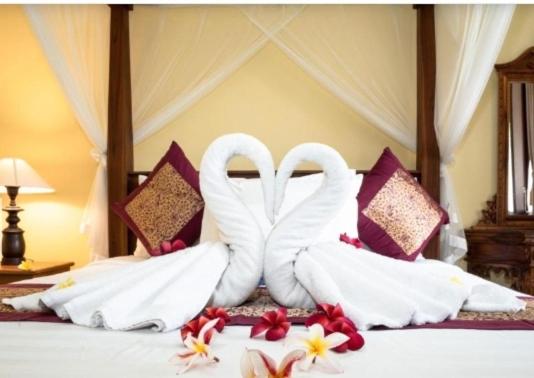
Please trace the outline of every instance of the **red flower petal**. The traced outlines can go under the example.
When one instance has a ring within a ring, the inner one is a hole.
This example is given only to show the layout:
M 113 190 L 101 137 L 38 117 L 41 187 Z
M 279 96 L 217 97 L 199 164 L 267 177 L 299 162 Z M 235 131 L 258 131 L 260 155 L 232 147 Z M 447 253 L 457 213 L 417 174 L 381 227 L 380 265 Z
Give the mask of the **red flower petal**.
M 349 349 L 348 345 L 348 341 L 332 349 L 333 350 L 338 353 L 344 353 Z
M 362 348 L 365 342 L 362 336 L 358 333 L 356 329 L 351 326 L 342 319 L 336 321 L 329 324 L 325 329 L 326 333 L 329 334 L 336 332 L 342 333 L 349 337 L 349 340 L 335 348 L 333 350 L 340 353 L 344 353 L 349 349 L 353 351 L 357 350 Z
M 219 318 L 219 320 L 215 327 L 215 328 L 220 334 L 224 328 L 226 324 L 230 319 L 224 308 L 220 307 L 207 307 L 204 311 L 204 316 L 209 319 L 211 320 L 212 319 Z
M 266 323 L 272 325 L 276 324 L 276 321 L 277 315 L 275 311 L 267 311 L 269 312 L 265 312 L 262 316 L 262 320 Z
M 185 243 L 182 240 L 178 239 L 174 241 L 173 240 L 170 250 L 174 252 L 175 251 L 181 250 L 186 248 L 187 247 Z
M 284 337 L 287 333 L 291 325 L 291 323 L 287 321 L 287 309 L 283 308 L 280 308 L 276 311 L 268 311 L 263 314 L 261 320 L 257 324 L 252 327 L 250 337 L 254 337 L 266 331 L 265 339 L 271 341 L 278 340 Z
M 286 331 L 282 326 L 276 326 L 267 330 L 266 334 L 265 335 L 265 339 L 269 341 L 275 341 L 285 337 L 287 333 L 287 329 Z
M 357 248 L 363 248 L 363 243 L 357 238 L 353 238 L 349 237 L 345 232 L 344 234 L 340 234 L 339 240 L 345 243 L 352 245 Z
M 192 320 L 182 327 L 180 331 L 183 342 L 186 339 L 188 334 L 192 334 L 193 337 L 198 337 L 199 333 L 202 328 L 210 319 L 203 316 L 199 317 L 199 318 Z M 208 345 L 210 341 L 213 334 L 213 328 L 205 334 L 205 341 Z
M 172 245 L 170 241 L 163 241 L 160 246 L 161 251 L 165 254 L 170 252 L 172 248 Z
M 251 337 L 252 338 L 264 332 L 270 328 L 272 326 L 271 325 L 261 321 L 259 322 L 251 328 L 250 338 Z
M 344 317 L 344 313 L 341 307 L 338 302 L 334 307 L 331 308 L 331 312 L 328 314 L 330 319 L 336 319 L 342 317 Z
M 329 320 L 325 314 L 323 313 L 314 313 L 307 318 L 305 322 L 305 327 L 309 327 L 314 324 L 318 323 L 322 325 L 324 329 L 329 323 Z
M 350 338 L 348 342 L 348 348 L 353 351 L 359 350 L 360 349 L 365 345 L 365 341 L 363 337 L 360 333 L 356 332 L 350 336 Z

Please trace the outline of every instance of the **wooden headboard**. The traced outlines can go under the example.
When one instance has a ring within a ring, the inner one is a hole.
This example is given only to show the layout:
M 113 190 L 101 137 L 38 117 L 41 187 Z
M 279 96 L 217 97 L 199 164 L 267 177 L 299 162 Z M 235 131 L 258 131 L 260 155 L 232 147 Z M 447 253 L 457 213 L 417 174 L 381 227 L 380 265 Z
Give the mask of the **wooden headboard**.
M 127 178 L 128 186 L 128 193 L 130 193 L 138 187 L 139 179 L 140 176 L 147 176 L 152 172 L 148 171 L 135 171 L 129 173 Z M 228 177 L 250 179 L 259 177 L 259 172 L 256 170 L 228 170 Z M 128 255 L 131 255 L 135 251 L 137 238 L 133 232 L 128 229 Z M 312 174 L 320 173 L 323 171 L 317 170 L 296 170 L 292 173 L 292 177 L 300 177 Z M 419 182 L 421 178 L 421 175 L 419 171 L 410 170 L 410 172 Z M 370 171 L 366 170 L 356 170 L 356 174 L 361 174 L 365 175 Z
M 114 203 L 121 200 L 127 195 L 129 186 L 134 180 L 136 173 L 129 174 L 133 169 L 133 139 L 130 61 L 130 53 L 129 12 L 134 11 L 131 5 L 111 5 L 110 30 L 110 47 L 107 146 L 108 203 Z M 414 5 L 417 16 L 417 136 L 416 167 L 421 184 L 433 199 L 439 202 L 440 196 L 440 156 L 434 126 L 434 114 L 436 63 L 434 5 Z M 128 229 L 109 207 L 108 217 L 109 252 L 111 257 L 127 254 L 129 242 Z M 425 248 L 424 255 L 428 258 L 439 258 L 439 235 L 436 235 Z M 253 173 L 240 173 L 247 175 L 239 177 L 254 177 Z M 304 171 L 300 174 L 308 174 Z

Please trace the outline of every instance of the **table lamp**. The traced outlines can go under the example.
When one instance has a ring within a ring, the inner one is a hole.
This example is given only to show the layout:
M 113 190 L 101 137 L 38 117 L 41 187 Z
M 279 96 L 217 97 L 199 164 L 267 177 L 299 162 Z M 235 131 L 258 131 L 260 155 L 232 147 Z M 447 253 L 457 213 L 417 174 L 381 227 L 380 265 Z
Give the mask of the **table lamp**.
M 7 192 L 9 199 L 9 205 L 2 209 L 8 213 L 7 221 L 8 227 L 3 230 L 2 245 L 2 265 L 17 265 L 24 260 L 25 246 L 23 235 L 24 231 L 18 227 L 19 218 L 18 213 L 23 210 L 21 207 L 17 206 L 15 201 L 18 193 L 49 193 L 54 191 L 35 171 L 28 163 L 21 159 L 13 158 L 0 158 L 0 192 Z M 6 187 L 4 191 L 2 187 Z

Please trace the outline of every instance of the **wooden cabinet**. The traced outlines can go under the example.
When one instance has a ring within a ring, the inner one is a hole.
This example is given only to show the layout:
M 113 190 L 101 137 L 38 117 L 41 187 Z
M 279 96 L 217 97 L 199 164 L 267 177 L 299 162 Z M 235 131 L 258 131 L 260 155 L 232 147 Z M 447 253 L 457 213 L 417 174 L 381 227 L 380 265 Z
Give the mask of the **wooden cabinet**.
M 534 294 L 534 267 L 533 263 L 534 253 L 534 229 L 505 226 L 497 224 L 495 213 L 495 201 L 488 201 L 488 208 L 483 211 L 483 218 L 478 224 L 465 231 L 468 245 L 468 251 L 466 258 L 469 272 L 489 279 L 492 273 L 503 273 L 513 289 L 528 293 Z

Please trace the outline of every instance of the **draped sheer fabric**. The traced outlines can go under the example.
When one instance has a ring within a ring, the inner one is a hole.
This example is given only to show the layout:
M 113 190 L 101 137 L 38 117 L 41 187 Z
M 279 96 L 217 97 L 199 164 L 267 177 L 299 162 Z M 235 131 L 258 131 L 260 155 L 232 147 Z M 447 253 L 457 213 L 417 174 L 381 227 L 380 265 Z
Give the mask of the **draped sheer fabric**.
M 416 147 L 416 15 L 411 6 L 405 5 L 394 6 L 370 5 L 349 6 L 345 5 L 307 6 L 294 20 L 275 34 L 270 34 L 267 27 L 272 19 L 272 6 L 243 6 L 243 10 L 250 20 L 269 36 L 273 42 L 285 52 L 293 61 L 346 104 L 381 130 L 414 152 Z
M 82 218 L 81 231 L 88 236 L 92 259 L 106 258 L 108 254 L 107 216 L 108 212 L 107 193 L 106 155 L 107 143 L 107 119 L 108 97 L 110 12 L 108 5 L 26 5 L 25 9 L 33 29 L 55 74 L 61 85 L 81 127 L 95 148 L 91 152 L 98 165 L 87 205 Z
M 251 23 L 237 7 L 229 6 L 202 6 L 168 7 L 137 6 L 131 17 L 131 40 L 132 88 L 134 143 L 140 142 L 164 127 L 224 81 L 267 43 L 269 39 L 264 33 Z M 267 29 L 267 33 L 275 33 L 293 19 L 300 10 L 301 6 L 276 6 L 277 11 Z
M 299 5 L 199 6 L 160 7 L 138 5 L 130 16 L 134 143 L 140 142 L 163 128 L 213 90 L 271 40 L 293 61 L 346 104 L 381 130 L 413 151 L 416 146 L 416 14 L 410 5 L 306 6 Z M 438 6 L 436 12 L 437 62 L 436 129 L 443 163 L 441 184 L 442 204 L 450 213 L 451 224 L 442 231 L 442 259 L 452 263 L 465 254 L 466 245 L 454 195 L 453 185 L 446 167 L 453 159 L 454 152 L 463 136 L 484 89 L 507 31 L 514 10 L 513 6 L 478 5 Z M 107 205 L 105 163 L 109 33 L 109 8 L 103 5 L 81 6 L 26 6 L 28 15 L 48 59 L 60 81 L 82 127 L 95 145 L 95 155 L 100 162 L 90 200 L 82 222 L 95 256 L 107 256 Z
M 436 52 L 437 64 L 436 81 L 435 124 L 441 159 L 441 205 L 449 212 L 451 223 L 443 228 L 441 235 L 441 260 L 453 263 L 465 255 L 467 248 L 464 231 L 454 193 L 453 183 L 447 167 L 453 160 L 455 151 L 463 137 L 488 81 L 508 30 L 516 6 L 510 5 L 437 5 L 435 10 L 436 30 Z

